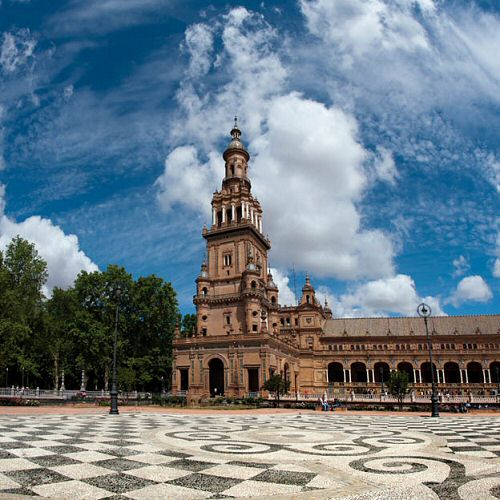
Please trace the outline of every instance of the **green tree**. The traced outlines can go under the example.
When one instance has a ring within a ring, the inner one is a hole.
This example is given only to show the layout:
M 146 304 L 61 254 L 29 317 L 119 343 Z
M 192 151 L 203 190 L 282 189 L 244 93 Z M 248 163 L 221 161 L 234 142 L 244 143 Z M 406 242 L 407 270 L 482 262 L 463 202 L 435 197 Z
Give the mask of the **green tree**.
M 181 335 L 184 337 L 191 337 L 194 331 L 196 333 L 197 325 L 197 314 L 187 314 L 182 317 L 181 326 Z
M 272 374 L 263 385 L 261 389 L 274 393 L 275 397 L 276 407 L 277 405 L 279 408 L 280 396 L 287 393 L 290 387 L 290 381 L 285 379 L 279 374 Z
M 4 252 L 0 252 L 0 364 L 2 369 L 10 368 L 10 373 L 15 375 L 9 380 L 12 384 L 16 379 L 18 384 L 29 380 L 34 382 L 40 375 L 40 360 L 36 351 L 33 347 L 36 343 L 36 335 L 43 327 L 43 296 L 42 289 L 47 279 L 47 264 L 39 255 L 34 245 L 17 235 L 10 242 Z
M 397 398 L 399 406 L 400 412 L 402 409 L 404 399 L 407 394 L 409 390 L 408 386 L 409 384 L 408 373 L 401 371 L 394 371 L 390 373 L 390 377 L 387 383 L 388 388 L 391 395 Z

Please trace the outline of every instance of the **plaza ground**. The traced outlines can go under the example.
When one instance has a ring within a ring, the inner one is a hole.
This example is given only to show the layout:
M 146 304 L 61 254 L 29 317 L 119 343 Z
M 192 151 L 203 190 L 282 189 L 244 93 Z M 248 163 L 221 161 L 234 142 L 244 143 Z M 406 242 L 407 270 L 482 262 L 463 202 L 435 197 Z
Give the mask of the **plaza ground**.
M 0 498 L 23 498 L 35 495 L 52 498 L 175 499 L 208 498 L 311 499 L 346 498 L 359 500 L 378 499 L 475 499 L 500 498 L 500 413 L 463 415 L 445 414 L 438 419 L 413 413 L 337 412 L 331 413 L 302 410 L 272 409 L 251 410 L 169 409 L 154 407 L 122 407 L 120 416 L 109 416 L 105 407 L 0 407 Z

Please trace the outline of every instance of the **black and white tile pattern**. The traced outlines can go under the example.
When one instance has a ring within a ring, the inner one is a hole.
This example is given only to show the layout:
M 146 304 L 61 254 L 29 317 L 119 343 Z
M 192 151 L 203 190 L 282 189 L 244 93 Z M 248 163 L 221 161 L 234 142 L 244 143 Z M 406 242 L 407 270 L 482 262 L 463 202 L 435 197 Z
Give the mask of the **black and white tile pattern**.
M 380 495 L 388 486 L 401 487 L 402 483 L 440 498 L 498 498 L 500 490 L 500 417 L 449 417 L 438 419 L 415 417 L 379 416 L 355 416 L 304 412 L 300 414 L 264 415 L 173 415 L 145 414 L 52 416 L 0 416 L 0 493 L 76 499 L 127 498 L 233 498 L 281 495 L 308 498 L 308 492 L 315 490 L 331 490 L 338 497 L 353 495 Z

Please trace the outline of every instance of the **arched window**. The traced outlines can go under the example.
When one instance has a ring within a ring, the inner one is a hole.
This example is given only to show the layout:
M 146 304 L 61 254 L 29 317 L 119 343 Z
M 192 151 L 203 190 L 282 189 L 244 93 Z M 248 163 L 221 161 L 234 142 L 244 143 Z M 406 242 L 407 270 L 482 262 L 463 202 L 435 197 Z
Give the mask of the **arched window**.
M 276 298 L 274 295 L 271 299 L 271 303 L 274 304 L 276 303 Z
M 207 296 L 208 292 L 208 289 L 205 287 L 203 287 L 202 291 L 202 295 L 205 296 Z
M 257 286 L 257 285 L 256 281 L 252 281 L 251 284 L 251 288 L 255 289 Z

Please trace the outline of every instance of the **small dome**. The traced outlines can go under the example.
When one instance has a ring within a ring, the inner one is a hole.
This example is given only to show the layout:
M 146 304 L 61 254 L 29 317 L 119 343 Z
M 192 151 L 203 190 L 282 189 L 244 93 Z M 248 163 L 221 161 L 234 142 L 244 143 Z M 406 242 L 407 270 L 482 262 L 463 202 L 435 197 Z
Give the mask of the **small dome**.
M 269 270 L 267 277 L 267 287 L 270 289 L 277 289 L 277 285 L 275 283 L 274 284 L 273 277 L 270 271 Z
M 230 153 L 236 151 L 243 153 L 248 162 L 249 154 L 240 139 L 241 137 L 241 132 L 237 124 L 237 119 L 235 116 L 235 123 L 233 128 L 230 133 L 232 138 L 231 142 L 229 144 L 224 152 L 223 157 L 226 161 Z

